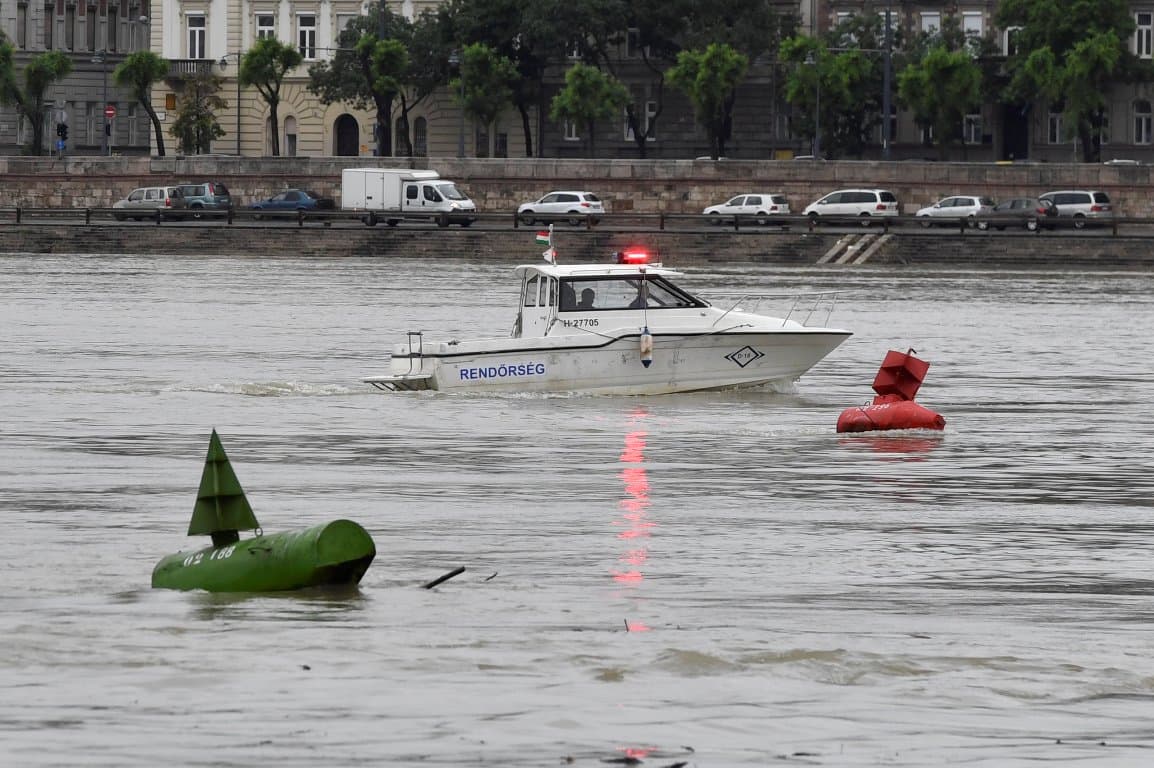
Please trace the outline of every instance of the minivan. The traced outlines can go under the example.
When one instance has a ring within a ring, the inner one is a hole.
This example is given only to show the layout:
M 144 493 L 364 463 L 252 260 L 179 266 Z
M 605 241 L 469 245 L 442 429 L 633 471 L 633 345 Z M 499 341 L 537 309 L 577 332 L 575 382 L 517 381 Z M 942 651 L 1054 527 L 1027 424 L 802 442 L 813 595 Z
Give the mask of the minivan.
M 172 218 L 179 215 L 177 211 L 185 210 L 186 204 L 180 186 L 158 186 L 133 189 L 127 197 L 114 203 L 112 216 L 118 221 L 122 221 L 129 217 L 138 220 L 155 216 L 157 210 L 161 211 L 161 215 L 166 218 Z
M 1099 191 L 1085 191 L 1065 190 L 1049 192 L 1040 195 L 1039 199 L 1051 201 L 1057 208 L 1059 219 L 1072 219 L 1072 225 L 1080 230 L 1089 224 L 1104 225 L 1103 219 L 1108 219 L 1113 213 L 1111 201 L 1107 193 Z
M 226 210 L 233 206 L 228 188 L 221 182 L 209 181 L 195 184 L 184 184 L 180 187 L 187 206 L 191 210 L 194 218 L 200 218 L 204 210 Z
M 879 189 L 847 189 L 830 193 L 806 207 L 803 213 L 816 223 L 818 217 L 860 217 L 862 226 L 869 226 L 872 217 L 896 217 L 900 215 L 900 205 L 896 197 L 891 191 Z

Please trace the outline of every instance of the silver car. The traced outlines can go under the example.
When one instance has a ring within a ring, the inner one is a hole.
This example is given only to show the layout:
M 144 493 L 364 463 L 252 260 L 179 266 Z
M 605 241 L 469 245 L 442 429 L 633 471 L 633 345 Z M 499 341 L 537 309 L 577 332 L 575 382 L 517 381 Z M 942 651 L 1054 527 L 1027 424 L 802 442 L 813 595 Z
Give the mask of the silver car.
M 982 196 L 967 196 L 963 195 L 944 198 L 930 206 L 918 210 L 915 215 L 919 223 L 925 228 L 937 223 L 956 225 L 963 219 L 967 219 L 967 224 L 972 227 L 977 218 L 988 213 L 994 208 L 995 204 L 991 198 Z
M 603 203 L 596 194 L 586 191 L 553 191 L 535 201 L 520 205 L 516 211 L 521 221 L 530 226 L 537 222 L 566 221 L 575 226 L 585 223 L 595 224 L 604 213 Z
M 118 222 L 130 218 L 138 220 L 155 217 L 157 210 L 163 218 L 173 218 L 179 216 L 179 212 L 188 207 L 180 185 L 137 188 L 131 191 L 125 199 L 115 202 L 113 216 Z
M 1089 224 L 1104 225 L 1113 214 L 1112 204 L 1107 193 L 1100 191 L 1086 191 L 1067 190 L 1048 192 L 1039 196 L 1040 200 L 1048 200 L 1056 206 L 1059 218 L 1066 220 L 1075 228 L 1081 229 Z
M 710 224 L 719 224 L 723 222 L 733 222 L 736 216 L 763 225 L 771 223 L 771 216 L 788 216 L 790 212 L 789 200 L 780 194 L 756 193 L 739 194 L 724 203 L 705 208 L 703 214 Z

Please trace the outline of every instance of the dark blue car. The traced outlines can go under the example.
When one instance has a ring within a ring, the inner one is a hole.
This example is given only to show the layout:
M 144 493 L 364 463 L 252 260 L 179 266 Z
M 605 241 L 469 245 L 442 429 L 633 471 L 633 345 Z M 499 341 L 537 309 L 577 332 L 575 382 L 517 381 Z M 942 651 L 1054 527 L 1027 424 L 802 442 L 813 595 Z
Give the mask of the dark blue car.
M 255 202 L 249 206 L 251 210 L 260 211 L 298 211 L 331 210 L 335 209 L 335 202 L 332 198 L 322 197 L 312 192 L 299 189 L 288 189 L 268 199 Z

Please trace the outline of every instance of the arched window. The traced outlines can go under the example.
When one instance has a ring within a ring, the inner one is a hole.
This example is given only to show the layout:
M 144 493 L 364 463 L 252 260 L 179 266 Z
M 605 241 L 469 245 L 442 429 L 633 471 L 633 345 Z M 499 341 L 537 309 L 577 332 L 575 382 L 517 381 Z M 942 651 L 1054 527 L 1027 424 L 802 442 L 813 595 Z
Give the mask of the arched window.
M 427 122 L 425 117 L 417 117 L 414 121 L 413 140 L 414 152 L 415 156 L 424 157 L 428 156 L 428 148 L 427 143 L 428 139 L 427 132 Z
M 1150 145 L 1152 141 L 1152 116 L 1151 103 L 1147 100 L 1139 100 L 1134 103 L 1134 143 Z
M 282 154 L 285 156 L 296 156 L 298 149 L 297 122 L 294 116 L 288 116 L 284 118 L 284 135 L 285 140 Z

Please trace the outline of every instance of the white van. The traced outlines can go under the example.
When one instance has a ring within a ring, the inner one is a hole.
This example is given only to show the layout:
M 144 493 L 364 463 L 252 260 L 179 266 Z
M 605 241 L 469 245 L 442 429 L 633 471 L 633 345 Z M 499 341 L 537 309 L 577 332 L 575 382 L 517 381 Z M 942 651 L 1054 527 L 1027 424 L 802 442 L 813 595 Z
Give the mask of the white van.
M 363 221 L 370 226 L 382 220 L 394 227 L 403 219 L 431 220 L 444 227 L 452 223 L 468 228 L 476 219 L 476 206 L 451 180 L 441 178 L 436 171 L 428 170 L 369 168 L 343 169 L 342 176 L 341 205 L 343 210 L 368 212 Z
M 860 217 L 862 226 L 869 226 L 873 217 L 896 217 L 900 215 L 900 205 L 896 197 L 891 191 L 879 189 L 850 189 L 836 191 L 828 194 L 806 207 L 803 213 L 815 222 L 821 217 Z

